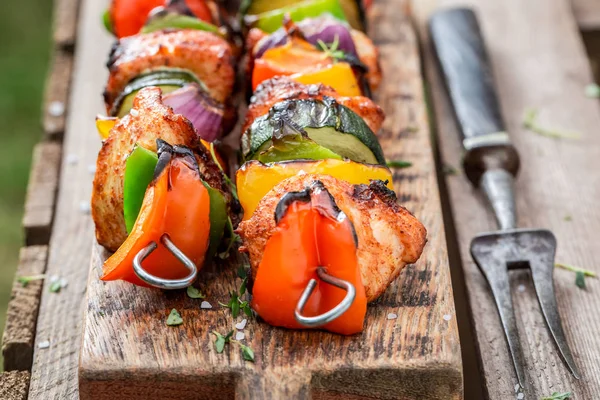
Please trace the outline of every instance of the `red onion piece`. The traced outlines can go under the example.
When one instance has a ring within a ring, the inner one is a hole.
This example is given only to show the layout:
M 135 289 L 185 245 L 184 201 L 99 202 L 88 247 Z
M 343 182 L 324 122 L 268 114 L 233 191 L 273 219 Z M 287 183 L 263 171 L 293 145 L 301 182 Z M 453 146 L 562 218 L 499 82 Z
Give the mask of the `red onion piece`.
M 338 45 L 337 50 L 341 50 L 345 53 L 358 57 L 358 55 L 348 26 L 333 17 L 327 15 L 314 18 L 307 18 L 295 24 L 308 42 L 318 47 L 319 39 L 325 43 L 333 43 L 338 37 Z M 260 41 L 257 45 L 255 53 L 255 58 L 259 58 L 269 49 L 284 45 L 288 40 L 288 32 L 286 28 L 282 27 Z
M 181 114 L 190 121 L 193 125 L 199 138 L 208 142 L 212 142 L 220 137 L 223 129 L 222 124 L 223 120 L 224 106 L 212 99 L 197 83 L 191 83 L 187 85 L 163 96 L 163 103 L 171 107 L 176 114 Z

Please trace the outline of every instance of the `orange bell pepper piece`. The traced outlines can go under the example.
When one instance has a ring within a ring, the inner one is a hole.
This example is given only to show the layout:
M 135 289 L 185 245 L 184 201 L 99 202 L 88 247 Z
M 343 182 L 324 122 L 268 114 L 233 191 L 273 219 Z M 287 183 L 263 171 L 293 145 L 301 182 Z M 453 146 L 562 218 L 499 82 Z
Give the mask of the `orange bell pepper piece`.
M 326 53 L 318 50 L 311 44 L 301 39 L 293 38 L 284 45 L 267 50 L 260 58 L 255 60 L 252 76 L 252 89 L 255 90 L 259 84 L 268 79 L 278 76 L 284 76 L 318 70 L 330 65 L 334 62 Z
M 352 283 L 356 290 L 356 297 L 348 310 L 335 320 L 322 326 L 322 329 L 337 333 L 348 335 L 362 331 L 366 310 L 366 297 L 358 266 L 355 238 L 352 223 L 346 218 L 340 218 L 340 212 L 327 191 L 317 181 L 314 187 L 301 192 L 287 194 L 298 198 L 282 208 L 285 196 L 278 206 L 276 214 L 283 208 L 283 216 L 280 216 L 275 231 L 268 241 L 253 286 L 253 296 L 251 306 L 266 322 L 272 325 L 295 329 L 306 328 L 296 321 L 294 311 L 302 293 L 311 279 L 317 279 L 318 283 L 303 311 L 304 316 L 315 316 L 331 310 L 347 296 L 344 290 L 320 281 L 316 273 L 317 267 L 321 266 L 326 268 L 328 274 Z
M 167 279 L 181 279 L 190 273 L 181 263 L 159 240 L 166 233 L 171 240 L 198 268 L 202 266 L 209 241 L 210 223 L 209 215 L 210 207 L 209 193 L 202 181 L 195 157 L 191 150 L 177 146 L 173 147 L 159 140 L 159 159 L 154 179 L 147 189 L 140 212 L 130 235 L 117 251 L 104 263 L 102 280 L 108 281 L 121 279 L 142 286 L 148 286 L 133 272 L 133 261 L 136 255 L 151 242 L 157 243 L 158 247 L 142 263 L 143 269 L 156 276 Z

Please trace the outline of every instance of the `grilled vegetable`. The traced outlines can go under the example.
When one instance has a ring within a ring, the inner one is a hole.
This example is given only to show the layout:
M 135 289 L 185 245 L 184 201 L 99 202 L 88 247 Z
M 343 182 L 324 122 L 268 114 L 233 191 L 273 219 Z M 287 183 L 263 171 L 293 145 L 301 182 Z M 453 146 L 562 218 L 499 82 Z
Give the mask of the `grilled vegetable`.
M 144 27 L 142 28 L 141 33 L 149 33 L 165 29 L 192 29 L 206 31 L 218 34 L 221 34 L 218 27 L 214 25 L 191 16 L 169 13 L 163 13 L 155 16 L 148 20 Z
M 292 20 L 296 22 L 301 21 L 306 18 L 312 18 L 320 16 L 324 14 L 328 14 L 341 21 L 347 20 L 344 8 L 339 0 L 306 0 L 302 1 L 294 0 L 278 0 L 274 1 L 260 0 L 249 0 L 242 8 L 241 13 L 245 14 L 244 21 L 247 26 L 256 27 L 266 32 L 270 33 L 275 31 L 281 27 L 285 15 L 289 14 Z M 355 22 L 351 22 L 352 26 L 357 29 L 362 29 L 363 25 Z M 344 3 L 353 0 L 343 0 Z
M 354 184 L 369 184 L 370 180 L 380 180 L 386 183 L 388 188 L 392 189 L 392 174 L 387 167 L 376 165 L 368 165 L 345 160 L 326 159 L 317 161 L 303 160 L 286 161 L 276 163 L 264 164 L 257 161 L 250 161 L 246 163 L 237 171 L 236 178 L 239 200 L 244 211 L 244 220 L 249 219 L 253 214 L 262 198 L 272 189 L 282 181 L 301 173 L 327 175 Z
M 346 97 L 342 96 L 330 87 L 322 84 L 305 85 L 297 82 L 288 77 L 283 76 L 264 81 L 253 95 L 242 129 L 242 133 L 247 130 L 257 117 L 267 114 L 272 107 L 277 103 L 286 100 L 309 99 L 321 100 L 325 97 L 329 97 L 334 99 L 340 104 L 349 108 L 362 118 L 373 132 L 378 132 L 385 117 L 381 108 L 370 99 L 362 96 Z
M 250 219 L 241 222 L 237 230 L 243 241 L 243 246 L 239 249 L 249 253 L 252 270 L 252 276 L 256 278 L 264 254 L 267 242 L 276 230 L 277 224 L 274 217 L 277 206 L 286 193 L 300 191 L 311 185 L 314 181 L 320 181 L 331 195 L 339 208 L 344 212 L 355 228 L 358 241 L 357 255 L 361 276 L 368 302 L 372 301 L 381 295 L 392 281 L 397 277 L 404 266 L 417 260 L 421 254 L 426 241 L 426 231 L 422 224 L 411 214 L 397 203 L 396 195 L 380 181 L 373 181 L 368 185 L 353 185 L 339 179 L 326 175 L 303 174 L 286 179 L 273 188 L 260 202 Z M 291 262 L 293 257 L 288 256 L 284 262 Z
M 334 100 L 327 97 L 322 100 L 289 100 L 278 103 L 273 106 L 267 115 L 256 118 L 250 127 L 242 136 L 242 148 L 245 159 L 256 159 L 266 162 L 272 162 L 299 158 L 295 149 L 299 148 L 304 158 L 321 159 L 322 147 L 340 156 L 354 161 L 366 163 L 386 165 L 382 150 L 374 134 L 360 117 L 348 108 L 339 104 Z M 312 146 L 315 150 L 315 156 L 311 157 L 306 146 Z
M 307 84 L 315 84 L 324 83 L 335 89 L 340 96 L 344 96 L 353 97 L 362 95 L 361 89 L 352 69 L 347 63 L 337 63 L 319 70 L 291 75 L 290 78 L 300 83 Z
M 162 68 L 138 76 L 129 83 L 122 91 L 113 104 L 110 115 L 121 118 L 131 111 L 133 100 L 140 89 L 147 87 L 155 86 L 161 88 L 164 95 L 176 90 L 192 82 L 204 86 L 190 71 L 174 68 Z
M 252 307 L 268 324 L 290 328 L 304 328 L 295 320 L 294 311 L 299 298 L 311 279 L 316 279 L 316 267 L 325 267 L 328 273 L 353 284 L 356 289 L 356 296 L 350 308 L 340 317 L 321 328 L 334 332 L 349 335 L 362 331 L 366 309 L 366 298 L 358 267 L 355 234 L 352 224 L 339 209 L 331 196 L 319 181 L 314 181 L 302 191 L 286 193 L 280 200 L 275 211 L 275 220 L 276 226 L 265 246 L 263 255 L 253 285 Z M 312 295 L 304 310 L 306 316 L 318 315 L 330 310 L 344 298 L 346 292 L 330 285 L 320 284 Z
M 146 23 L 148 18 L 155 9 L 159 7 L 164 8 L 178 9 L 183 12 L 191 14 L 196 18 L 207 22 L 211 22 L 212 18 L 210 10 L 203 0 L 112 0 L 111 5 L 104 18 L 104 23 L 108 30 L 119 38 L 130 36 L 137 34 Z
M 121 279 L 138 285 L 147 286 L 133 271 L 133 259 L 141 250 L 153 242 L 157 244 L 161 243 L 161 238 L 165 235 L 198 267 L 202 266 L 208 245 L 210 228 L 209 212 L 210 208 L 210 199 L 208 191 L 202 181 L 195 155 L 190 149 L 182 147 L 172 147 L 164 142 L 159 142 L 159 159 L 153 180 L 146 192 L 140 212 L 131 233 L 119 248 L 104 264 L 102 280 L 112 280 Z M 143 263 L 144 269 L 153 275 L 166 279 L 179 279 L 188 275 L 189 271 L 161 244 Z
M 220 103 L 225 103 L 230 97 L 234 83 L 235 75 L 231 46 L 225 39 L 209 32 L 194 30 L 171 30 L 159 31 L 120 39 L 112 49 L 108 65 L 110 74 L 104 94 L 107 112 L 111 112 L 115 107 L 114 103 L 120 98 L 123 91 L 132 81 L 141 75 L 168 67 L 188 71 L 193 74 L 197 82 L 204 84 L 211 98 Z
M 154 171 L 158 160 L 156 153 L 137 145 L 127 158 L 124 176 L 123 201 L 124 215 L 127 232 L 130 235 L 141 208 L 146 190 L 154 175 Z
M 96 115 L 96 127 L 99 134 L 102 140 L 106 139 L 109 135 L 111 130 L 115 125 L 119 119 L 112 117 L 108 117 L 101 115 Z

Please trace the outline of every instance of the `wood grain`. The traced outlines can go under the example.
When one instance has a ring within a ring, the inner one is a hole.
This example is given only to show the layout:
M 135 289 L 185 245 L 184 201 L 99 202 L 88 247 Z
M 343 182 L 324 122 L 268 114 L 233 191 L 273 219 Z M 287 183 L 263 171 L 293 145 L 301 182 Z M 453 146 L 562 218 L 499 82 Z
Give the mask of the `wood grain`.
M 458 399 L 462 397 L 462 379 L 460 353 L 442 220 L 421 80 L 418 46 L 410 21 L 403 12 L 406 2 L 388 0 L 376 2 L 372 9 L 370 35 L 380 47 L 382 67 L 386 78 L 376 99 L 389 115 L 380 138 L 388 158 L 411 161 L 415 167 L 394 172 L 395 183 L 402 203 L 421 219 L 429 230 L 429 242 L 421 259 L 416 265 L 407 267 L 379 301 L 368 308 L 366 330 L 360 335 L 345 337 L 317 331 L 285 331 L 252 320 L 245 329 L 245 343 L 254 349 L 256 363 L 244 362 L 236 345 L 230 345 L 223 354 L 216 354 L 212 329 L 225 334 L 235 324 L 228 310 L 218 306 L 217 301 L 228 302 L 228 291 L 241 282 L 234 277 L 240 259 L 202 269 L 199 282 L 213 309 L 200 309 L 198 300 L 189 299 L 183 292 L 164 292 L 136 287 L 123 282 L 102 282 L 98 279 L 102 261 L 106 256 L 100 248 L 94 247 L 88 288 L 87 305 L 79 375 L 81 399 L 129 398 L 133 399 L 262 398 L 307 398 Z M 82 32 L 80 44 L 95 43 L 96 51 L 78 53 L 78 65 L 102 64 L 98 57 L 100 39 L 92 35 L 91 29 Z M 165 326 L 166 318 L 172 308 L 179 309 L 185 323 L 178 327 Z M 81 95 L 91 96 L 101 91 L 102 82 L 97 75 L 93 80 L 95 88 L 85 92 L 74 92 L 73 100 L 79 103 Z M 100 8 L 88 0 L 84 4 L 83 22 L 95 18 Z M 396 313 L 399 317 L 390 321 L 386 318 L 389 313 Z
M 78 110 L 69 114 L 63 144 L 63 157 L 55 217 L 51 236 L 47 270 L 47 275 L 56 275 L 67 280 L 68 286 L 59 293 L 50 293 L 46 281 L 44 285 L 37 326 L 36 343 L 50 341 L 50 349 L 35 349 L 33 361 L 29 399 L 58 400 L 78 398 L 77 370 L 86 285 L 93 233 L 89 209 L 93 168 L 100 144 L 94 125 L 95 114 L 102 110 L 101 86 L 107 75 L 103 63 L 96 58 L 105 55 L 110 41 L 98 20 L 105 2 L 90 0 L 85 3 L 89 9 L 84 15 L 77 37 L 76 56 L 71 94 L 67 108 Z
M 41 142 L 35 146 L 29 180 L 24 209 L 24 214 L 22 223 L 25 231 L 25 241 L 27 245 L 40 245 L 49 243 L 56 201 L 56 195 L 58 188 L 59 175 L 61 158 L 61 146 L 59 143 L 47 142 Z
M 53 58 L 46 85 L 43 112 L 43 126 L 46 137 L 51 140 L 61 140 L 63 136 L 68 112 L 68 103 L 70 91 L 70 86 L 73 68 L 74 57 L 71 51 L 58 48 L 54 51 Z
M 73 49 L 76 40 L 77 30 L 78 15 L 80 0 L 54 0 L 54 20 L 53 35 L 54 43 L 60 47 L 66 49 Z M 102 14 L 99 14 L 96 23 L 100 23 Z
M 600 3 L 596 0 L 571 0 L 575 18 L 581 30 L 588 31 L 593 31 L 600 30 Z
M 0 398 L 4 400 L 23 400 L 27 399 L 30 374 L 28 371 L 12 371 L 8 372 L 0 373 Z
M 4 371 L 21 370 L 31 370 L 35 333 L 43 280 L 32 281 L 25 286 L 16 279 L 20 277 L 41 275 L 45 272 L 48 248 L 47 246 L 31 246 L 22 248 L 20 252 L 20 257 L 15 280 L 13 284 L 11 298 L 8 305 L 6 321 L 2 339 L 2 350 Z
M 471 0 L 478 13 L 492 63 L 504 116 L 511 137 L 521 155 L 522 168 L 516 184 L 519 226 L 550 228 L 558 238 L 557 261 L 573 264 L 600 272 L 600 249 L 595 238 L 600 224 L 600 215 L 596 203 L 600 193 L 600 178 L 596 172 L 600 155 L 600 137 L 596 134 L 600 123 L 598 103 L 583 96 L 583 87 L 592 80 L 590 69 L 568 0 L 503 1 Z M 511 272 L 511 284 L 516 317 L 525 359 L 527 379 L 532 389 L 526 398 L 540 398 L 553 392 L 573 391 L 575 399 L 600 399 L 600 293 L 600 281 L 588 278 L 586 291 L 574 285 L 574 274 L 559 269 L 555 273 L 555 290 L 568 341 L 583 376 L 580 381 L 573 379 L 560 359 L 545 326 L 529 274 L 522 272 Z M 516 381 L 496 309 L 487 284 L 470 257 L 468 247 L 474 233 L 495 229 L 495 221 L 480 194 L 473 189 L 462 174 L 446 176 L 459 244 L 486 394 L 489 399 L 514 398 Z M 459 169 L 461 150 L 458 132 L 429 45 L 425 44 L 426 69 L 435 107 L 439 144 L 443 163 Z M 540 110 L 540 123 L 549 127 L 560 127 L 581 132 L 581 140 L 563 140 L 544 137 L 524 129 L 522 123 L 524 111 L 532 106 Z M 423 1 L 415 4 L 421 32 L 425 32 L 427 16 L 436 6 L 465 5 L 465 1 Z

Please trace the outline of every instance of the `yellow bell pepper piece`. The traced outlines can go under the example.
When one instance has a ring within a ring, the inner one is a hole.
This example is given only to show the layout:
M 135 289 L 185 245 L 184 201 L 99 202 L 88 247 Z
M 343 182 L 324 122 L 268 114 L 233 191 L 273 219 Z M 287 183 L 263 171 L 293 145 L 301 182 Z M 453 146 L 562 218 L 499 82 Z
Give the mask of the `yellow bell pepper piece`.
M 96 115 L 96 127 L 99 134 L 102 140 L 106 139 L 109 135 L 111 130 L 115 125 L 118 120 L 118 118 L 104 116 L 102 115 Z
M 236 173 L 237 191 L 239 199 L 244 211 L 244 220 L 249 219 L 256 209 L 261 199 L 274 187 L 282 181 L 303 172 L 307 174 L 326 174 L 345 181 L 351 184 L 368 184 L 371 179 L 386 181 L 389 188 L 393 190 L 392 177 L 390 170 L 386 167 L 378 165 L 363 164 L 347 160 L 327 159 L 323 160 L 301 160 L 264 164 L 258 161 L 254 160 L 245 163 Z
M 346 63 L 336 63 L 319 70 L 295 74 L 289 77 L 298 82 L 305 84 L 317 84 L 321 83 L 330 86 L 336 90 L 340 95 L 349 97 L 362 95 L 359 85 L 350 65 Z

